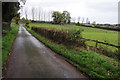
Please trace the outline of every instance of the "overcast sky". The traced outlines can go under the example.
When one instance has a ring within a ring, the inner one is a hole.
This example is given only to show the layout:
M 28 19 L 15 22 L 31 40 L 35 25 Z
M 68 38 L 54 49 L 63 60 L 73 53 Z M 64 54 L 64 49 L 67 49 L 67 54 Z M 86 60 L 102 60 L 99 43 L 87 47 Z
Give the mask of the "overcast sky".
M 36 7 L 40 9 L 41 9 L 47 13 L 47 12 L 52 11 L 58 11 L 63 12 L 61 11 L 68 10 L 66 11 L 70 12 L 72 18 L 73 17 L 77 19 L 77 17 L 79 17 L 83 18 L 83 16 L 86 20 L 86 18 L 90 18 L 89 19 L 91 22 L 96 21 L 96 23 L 104 23 L 117 24 L 118 22 L 118 4 L 119 0 L 27 0 L 26 4 L 25 4 L 24 8 Z M 31 13 L 29 12 L 28 11 L 29 15 L 28 17 L 31 18 L 30 15 L 31 17 Z

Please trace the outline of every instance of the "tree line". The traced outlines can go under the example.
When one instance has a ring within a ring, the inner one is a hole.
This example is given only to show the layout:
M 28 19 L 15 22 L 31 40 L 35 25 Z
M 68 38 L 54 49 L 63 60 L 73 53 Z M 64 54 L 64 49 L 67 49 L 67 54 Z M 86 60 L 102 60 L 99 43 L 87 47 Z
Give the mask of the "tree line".
M 46 11 L 39 7 L 33 7 L 29 8 L 28 7 L 24 8 L 24 9 L 22 13 L 24 14 L 25 19 L 28 19 L 29 16 L 29 19 L 31 15 L 31 21 L 35 21 L 46 22 L 53 22 L 55 24 L 68 24 L 72 22 L 72 23 L 76 23 L 76 21 L 78 25 L 81 24 L 85 24 L 83 23 L 88 24 L 94 24 L 97 22 L 93 21 L 95 22 L 90 22 L 89 18 L 79 17 L 78 18 L 72 17 L 70 16 L 70 12 L 66 11 L 63 11 L 62 13 L 58 11 L 54 11 L 50 10 L 51 11 Z
M 25 19 L 28 19 L 29 17 L 29 20 L 34 21 L 52 21 L 52 17 L 51 19 L 52 13 L 54 11 L 46 11 L 39 7 L 31 7 L 27 8 L 29 7 L 24 7 L 21 13 L 22 14 L 24 15 L 20 15 Z M 31 16 L 31 20 L 30 18 Z M 30 14 L 31 14 L 31 15 L 30 16 Z
M 69 12 L 67 11 L 63 11 L 62 13 L 58 11 L 48 11 L 47 13 L 47 11 L 40 9 L 42 8 L 37 8 L 33 7 L 29 8 L 26 7 L 26 9 L 25 7 L 22 13 L 24 14 L 25 19 L 28 19 L 28 15 L 30 18 L 30 13 L 31 15 L 31 21 L 40 21 L 43 22 L 41 21 L 50 22 L 52 21 L 54 24 L 67 24 L 71 22 L 71 17 Z

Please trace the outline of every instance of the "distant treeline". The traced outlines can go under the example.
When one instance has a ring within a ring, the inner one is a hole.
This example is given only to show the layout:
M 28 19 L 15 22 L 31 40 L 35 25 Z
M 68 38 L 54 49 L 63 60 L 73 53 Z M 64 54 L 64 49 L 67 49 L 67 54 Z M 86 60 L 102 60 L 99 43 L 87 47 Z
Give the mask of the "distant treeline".
M 120 28 L 114 28 L 110 27 L 112 28 L 108 27 L 102 27 L 95 25 L 93 26 L 91 25 L 79 24 L 80 25 L 76 24 L 78 26 L 83 26 L 88 27 L 97 28 L 109 30 L 120 31 Z
M 114 28 L 110 27 L 112 28 L 108 27 L 101 27 L 96 25 L 94 26 L 82 24 L 78 25 L 76 24 L 77 26 L 82 26 L 94 28 L 97 28 L 109 30 L 120 31 L 120 28 Z M 49 24 L 55 24 L 51 21 L 32 21 L 30 22 L 41 23 L 49 23 L 47 24 L 51 23 Z M 71 24 L 75 24 L 75 23 L 69 23 Z
M 74 23 L 72 22 L 70 24 L 77 25 L 77 26 L 91 27 L 91 28 L 100 28 L 100 29 L 113 30 L 113 31 L 120 31 L 120 28 L 113 28 L 113 27 L 101 27 L 100 25 L 90 25 L 90 24 L 89 25 L 86 25 L 86 24 L 78 24 L 78 23 Z M 30 20 L 32 23 L 47 23 L 47 24 L 56 24 L 53 21 L 34 21 L 34 20 Z M 65 23 L 64 24 L 58 24 L 58 25 L 64 25 Z M 22 19 L 21 22 L 22 22 Z M 24 20 L 23 20 L 24 23 Z M 67 23 L 66 24 L 67 24 Z

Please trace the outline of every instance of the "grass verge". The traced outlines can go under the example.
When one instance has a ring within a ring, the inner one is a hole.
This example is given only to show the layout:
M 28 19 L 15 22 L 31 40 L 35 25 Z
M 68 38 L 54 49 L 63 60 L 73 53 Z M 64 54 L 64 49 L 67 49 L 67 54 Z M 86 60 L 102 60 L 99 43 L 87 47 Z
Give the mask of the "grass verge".
M 101 54 L 96 53 L 92 51 L 86 51 L 75 49 L 73 48 L 75 47 L 69 48 L 68 48 L 61 44 L 61 45 L 56 44 L 49 40 L 43 37 L 35 32 L 28 28 L 26 28 L 29 32 L 39 40 L 45 44 L 47 46 L 57 53 L 67 58 L 68 61 L 72 64 L 76 66 L 79 70 L 83 72 L 89 76 L 93 78 L 119 78 L 120 71 L 119 73 L 120 67 L 118 65 L 118 61 L 114 59 L 108 57 Z
M 11 47 L 16 36 L 18 32 L 19 27 L 17 27 L 19 26 L 14 23 L 11 23 L 11 30 L 10 31 L 6 30 L 4 30 L 2 31 L 6 33 L 6 34 L 2 39 L 2 65 L 4 65 L 5 64 L 9 54 Z

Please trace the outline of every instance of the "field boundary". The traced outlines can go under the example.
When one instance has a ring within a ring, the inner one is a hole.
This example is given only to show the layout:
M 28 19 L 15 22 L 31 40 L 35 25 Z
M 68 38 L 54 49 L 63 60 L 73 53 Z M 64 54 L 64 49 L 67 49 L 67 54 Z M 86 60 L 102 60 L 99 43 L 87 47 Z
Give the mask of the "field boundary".
M 120 45 L 116 45 L 104 42 L 96 40 L 88 39 L 84 38 L 80 38 L 83 39 L 87 41 L 91 41 L 96 42 L 96 48 L 98 45 L 98 43 L 104 44 L 110 46 L 118 48 L 120 48 Z
M 95 26 L 87 25 L 81 24 L 83 25 L 76 25 L 79 26 L 88 27 L 93 28 L 97 28 L 106 30 L 117 31 L 119 32 L 120 30 L 120 28 L 115 28 L 105 27 L 101 27 Z
M 109 43 L 96 40 L 89 39 L 83 38 L 80 39 L 84 39 L 86 41 L 91 41 L 96 43 L 95 47 L 97 48 L 98 47 L 98 43 L 110 46 L 118 48 L 120 48 L 120 45 L 116 45 Z M 36 29 L 40 29 L 38 27 L 34 27 L 34 29 L 33 28 L 33 27 L 30 28 L 34 30 L 39 31 Z
M 73 37 L 76 35 L 70 36 L 68 36 L 72 33 L 71 32 L 59 31 L 43 28 L 37 27 L 27 27 L 38 33 L 48 38 L 57 43 L 66 45 L 66 46 L 70 45 L 68 46 L 75 46 L 79 48 L 83 48 L 87 50 L 91 50 L 96 52 L 99 53 L 103 54 L 104 55 L 112 58 L 119 59 L 119 53 L 120 45 L 118 45 L 110 43 L 99 41 L 97 40 L 87 39 L 83 37 L 80 37 L 74 40 Z M 94 42 L 94 45 L 91 45 L 87 44 L 87 40 L 89 42 L 90 40 L 93 44 Z M 114 51 L 112 49 L 113 47 Z

